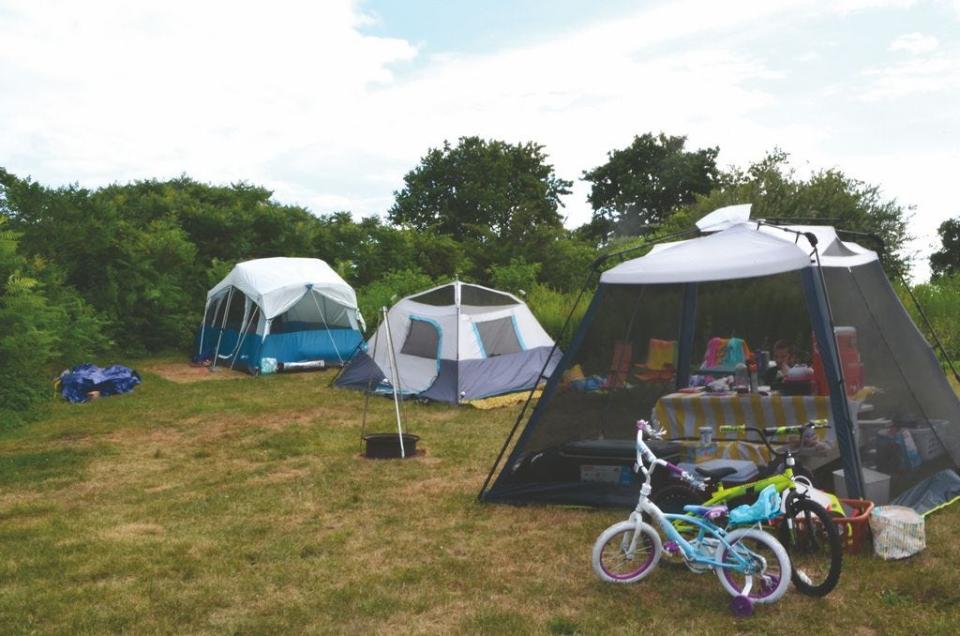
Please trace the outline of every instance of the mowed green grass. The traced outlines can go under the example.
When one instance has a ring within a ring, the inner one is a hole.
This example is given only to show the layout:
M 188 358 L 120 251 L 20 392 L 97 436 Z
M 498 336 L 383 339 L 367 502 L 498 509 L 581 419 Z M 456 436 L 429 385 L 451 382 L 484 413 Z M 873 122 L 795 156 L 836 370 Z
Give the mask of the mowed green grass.
M 733 620 L 717 578 L 663 566 L 644 582 L 630 586 L 603 585 L 590 570 L 590 550 L 597 533 L 626 513 L 550 507 L 481 506 L 474 497 L 520 407 L 489 410 L 406 404 L 408 428 L 421 436 L 426 455 L 406 462 L 359 459 L 363 395 L 327 388 L 331 373 L 175 383 L 147 370 L 175 362 L 151 360 L 141 363 L 145 383 L 133 393 L 81 405 L 57 404 L 45 420 L 0 436 L 0 633 L 41 633 L 586 633 L 957 633 L 960 601 L 960 505 L 940 512 L 927 521 L 928 550 L 904 562 L 883 562 L 869 556 L 847 559 L 838 591 L 821 601 L 792 594 L 746 620 Z M 392 404 L 383 398 L 370 401 L 370 430 L 392 430 Z M 183 378 L 206 372 L 184 368 Z

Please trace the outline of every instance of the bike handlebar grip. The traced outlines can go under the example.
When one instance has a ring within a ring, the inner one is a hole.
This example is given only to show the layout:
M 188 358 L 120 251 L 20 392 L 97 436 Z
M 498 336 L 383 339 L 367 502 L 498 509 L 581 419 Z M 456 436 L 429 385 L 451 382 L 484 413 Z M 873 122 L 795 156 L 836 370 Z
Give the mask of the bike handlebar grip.
M 735 432 L 740 431 L 745 429 L 746 427 L 742 425 L 722 425 L 719 427 L 719 431 L 724 432 Z
M 695 476 L 683 470 L 680 476 L 681 480 L 689 484 L 693 487 L 701 491 L 707 491 L 707 486 L 706 482 L 698 479 Z

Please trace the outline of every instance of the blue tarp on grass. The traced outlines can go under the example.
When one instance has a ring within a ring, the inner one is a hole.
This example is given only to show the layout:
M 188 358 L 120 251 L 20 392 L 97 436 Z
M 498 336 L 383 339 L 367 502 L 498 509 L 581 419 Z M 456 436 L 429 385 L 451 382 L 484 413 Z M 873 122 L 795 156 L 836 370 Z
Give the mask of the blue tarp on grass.
M 114 365 L 104 368 L 91 364 L 81 364 L 63 372 L 59 379 L 60 384 L 59 391 L 63 397 L 73 403 L 79 403 L 88 401 L 88 393 L 92 391 L 98 391 L 102 397 L 132 391 L 135 386 L 142 382 L 137 372 L 121 365 Z

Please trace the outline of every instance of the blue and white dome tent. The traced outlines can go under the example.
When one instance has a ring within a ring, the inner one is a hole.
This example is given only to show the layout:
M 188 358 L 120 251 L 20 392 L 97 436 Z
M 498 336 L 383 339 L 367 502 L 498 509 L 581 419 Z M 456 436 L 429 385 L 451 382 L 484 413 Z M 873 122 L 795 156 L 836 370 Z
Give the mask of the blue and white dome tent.
M 326 365 L 343 365 L 353 356 L 363 341 L 363 319 L 358 309 L 355 291 L 326 263 L 320 259 L 275 257 L 247 261 L 237 264 L 225 278 L 208 292 L 203 322 L 198 336 L 197 355 L 198 359 L 212 359 L 215 365 L 229 364 L 233 368 L 241 368 L 252 373 L 259 373 L 263 359 L 272 359 L 279 363 L 322 362 Z
M 512 294 L 472 284 L 456 281 L 403 298 L 387 312 L 397 366 L 398 389 L 402 394 L 455 404 L 518 391 L 528 391 L 551 374 L 562 355 L 525 303 Z M 341 373 L 335 383 L 339 387 L 361 390 L 376 389 L 387 391 L 386 379 L 390 378 L 391 356 L 385 323 L 381 322 L 380 326 L 367 345 Z

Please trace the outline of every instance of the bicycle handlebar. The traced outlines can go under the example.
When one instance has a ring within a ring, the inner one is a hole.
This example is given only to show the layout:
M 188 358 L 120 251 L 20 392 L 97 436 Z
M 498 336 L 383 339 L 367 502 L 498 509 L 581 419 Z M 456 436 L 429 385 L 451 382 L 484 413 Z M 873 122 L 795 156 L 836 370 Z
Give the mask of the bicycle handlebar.
M 758 433 L 766 447 L 775 455 L 782 455 L 786 453 L 777 453 L 770 444 L 767 436 L 794 433 L 800 433 L 806 430 L 820 430 L 829 428 L 829 424 L 824 420 L 813 420 L 803 424 L 782 426 L 776 427 L 767 427 L 763 428 L 746 425 L 722 425 L 717 429 L 722 432 L 752 431 Z
M 638 420 L 637 425 L 637 467 L 646 475 L 645 483 L 649 483 L 652 473 L 656 466 L 660 465 L 664 466 L 684 482 L 699 490 L 704 491 L 708 489 L 707 483 L 698 479 L 693 475 L 672 463 L 657 457 L 645 442 L 643 438 L 645 432 L 652 438 L 658 438 L 662 436 L 662 432 L 656 431 L 644 420 Z M 649 472 L 644 465 L 644 459 L 651 465 Z

